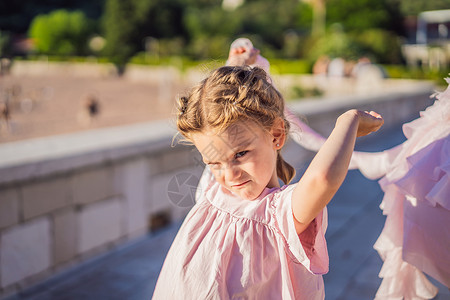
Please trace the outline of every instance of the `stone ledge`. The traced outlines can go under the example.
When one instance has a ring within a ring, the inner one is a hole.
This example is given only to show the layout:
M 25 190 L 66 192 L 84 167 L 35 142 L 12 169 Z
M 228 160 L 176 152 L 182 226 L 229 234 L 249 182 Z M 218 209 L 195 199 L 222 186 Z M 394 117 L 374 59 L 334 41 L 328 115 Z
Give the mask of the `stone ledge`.
M 331 96 L 322 99 L 310 98 L 297 102 L 288 102 L 288 105 L 293 111 L 302 115 L 309 116 L 333 110 L 343 110 L 348 108 L 359 107 L 365 104 L 385 102 L 391 101 L 395 99 L 421 95 L 421 94 L 430 96 L 435 92 L 433 83 L 426 81 L 404 80 L 400 80 L 397 82 L 398 86 L 394 88 L 395 80 L 388 80 L 389 84 L 386 84 L 385 89 L 373 91 L 369 94 L 368 91 L 364 93 L 359 93 L 351 95 L 341 95 Z
M 87 131 L 70 134 L 39 138 L 16 142 L 0 144 L 0 185 L 6 184 L 16 181 L 21 181 L 63 172 L 67 172 L 75 169 L 149 152 L 156 153 L 170 149 L 172 138 L 176 132 L 167 120 Z
M 13 182 L 30 180 L 40 177 L 67 172 L 84 167 L 121 159 L 132 156 L 154 154 L 170 150 L 172 139 L 176 132 L 175 126 L 171 120 L 160 121 L 94 130 L 9 143 L 0 144 L 0 185 L 8 185 Z M 320 99 L 307 99 L 297 102 L 289 102 L 288 105 L 294 112 L 310 119 L 319 114 L 326 115 L 332 112 L 339 112 L 350 108 L 364 107 L 374 103 L 378 104 L 414 96 L 428 96 L 432 94 L 434 86 L 430 82 L 399 80 L 399 87 L 395 88 L 391 79 L 386 89 L 374 91 L 370 94 L 358 94 L 347 96 L 337 96 Z

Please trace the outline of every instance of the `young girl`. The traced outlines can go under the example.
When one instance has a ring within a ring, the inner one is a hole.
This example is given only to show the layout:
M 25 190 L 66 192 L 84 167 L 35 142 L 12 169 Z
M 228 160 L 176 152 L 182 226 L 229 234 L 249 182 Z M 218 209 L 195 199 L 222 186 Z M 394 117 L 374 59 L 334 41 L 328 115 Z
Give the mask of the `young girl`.
M 201 154 L 207 166 L 200 181 L 201 190 L 197 190 L 197 202 L 185 219 L 167 255 L 154 292 L 153 299 L 325 299 L 322 275 L 328 271 L 328 256 L 324 235 L 326 228 L 326 206 L 344 180 L 356 138 L 377 130 L 384 122 L 378 114 L 350 110 L 339 117 L 333 131 L 318 153 L 301 179 L 297 184 L 280 186 L 279 178 L 287 185 L 294 176 L 294 169 L 282 159 L 280 151 L 285 143 L 289 128 L 284 112 L 284 102 L 280 93 L 268 82 L 266 73 L 261 68 L 235 67 L 223 67 L 218 69 L 191 91 L 190 96 L 181 98 L 177 123 L 178 130 L 186 140 L 193 143 Z

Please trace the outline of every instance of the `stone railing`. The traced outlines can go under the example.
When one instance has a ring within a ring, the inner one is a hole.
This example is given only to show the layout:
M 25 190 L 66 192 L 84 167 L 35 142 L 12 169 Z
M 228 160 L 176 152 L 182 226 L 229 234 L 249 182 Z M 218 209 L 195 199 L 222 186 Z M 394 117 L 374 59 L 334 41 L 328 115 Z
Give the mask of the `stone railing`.
M 199 155 L 191 146 L 171 146 L 175 130 L 174 125 L 167 121 L 111 128 L 4 144 L 0 145 L 0 296 L 11 294 L 107 251 L 112 248 L 143 235 L 167 222 L 182 219 L 193 204 L 192 192 L 203 168 Z M 350 107 L 378 111 L 385 117 L 385 128 L 418 116 L 418 112 L 431 104 L 429 96 L 432 92 L 432 84 L 416 82 L 411 85 L 403 82 L 404 88 L 370 96 L 352 96 L 302 101 L 288 104 L 295 112 L 306 117 L 311 127 L 325 135 L 330 132 L 338 115 Z M 287 160 L 298 166 L 303 161 L 310 158 L 312 154 L 298 155 L 287 155 Z M 292 153 L 292 143 L 286 151 Z

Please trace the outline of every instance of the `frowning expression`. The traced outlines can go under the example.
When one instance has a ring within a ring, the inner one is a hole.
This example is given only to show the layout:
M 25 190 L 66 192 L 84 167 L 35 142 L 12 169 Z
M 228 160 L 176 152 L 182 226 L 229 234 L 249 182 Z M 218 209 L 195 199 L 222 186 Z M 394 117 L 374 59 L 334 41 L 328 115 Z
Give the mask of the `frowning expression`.
M 192 139 L 196 147 L 200 152 L 205 163 L 209 166 L 217 181 L 226 189 L 246 200 L 253 200 L 259 196 L 266 187 L 270 188 L 279 186 L 276 169 L 277 150 L 281 148 L 284 141 L 284 134 L 282 141 L 271 133 L 273 131 L 266 131 L 253 122 L 247 121 L 239 121 L 229 127 L 221 133 L 211 130 L 205 130 L 201 133 L 196 133 L 192 135 Z

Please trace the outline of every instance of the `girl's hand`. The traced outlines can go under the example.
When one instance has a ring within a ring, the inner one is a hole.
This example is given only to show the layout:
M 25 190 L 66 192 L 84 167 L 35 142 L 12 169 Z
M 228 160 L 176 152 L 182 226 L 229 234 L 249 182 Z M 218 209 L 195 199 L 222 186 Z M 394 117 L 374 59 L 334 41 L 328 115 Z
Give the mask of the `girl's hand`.
M 345 114 L 349 113 L 350 114 L 356 114 L 358 118 L 358 125 L 357 136 L 359 137 L 367 135 L 373 132 L 375 132 L 383 125 L 384 121 L 382 117 L 377 113 L 373 111 L 367 112 L 368 111 L 351 110 L 345 113 Z

